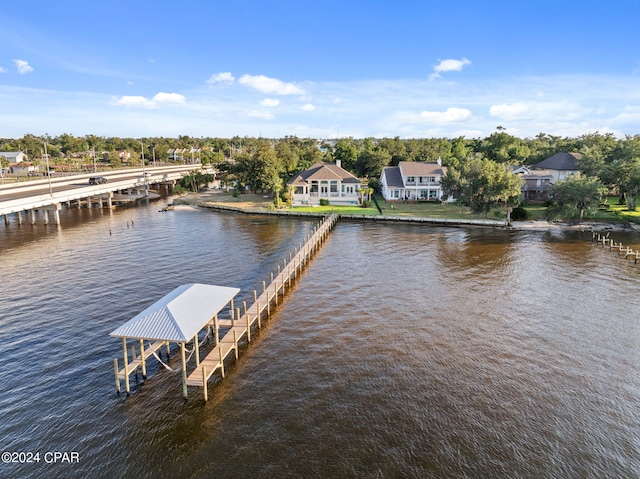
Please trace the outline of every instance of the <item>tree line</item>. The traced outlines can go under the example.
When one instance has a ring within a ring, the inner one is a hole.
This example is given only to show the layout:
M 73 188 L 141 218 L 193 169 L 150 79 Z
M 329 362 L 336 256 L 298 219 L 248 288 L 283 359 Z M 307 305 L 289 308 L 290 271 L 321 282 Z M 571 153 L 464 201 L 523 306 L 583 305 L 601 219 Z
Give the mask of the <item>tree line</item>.
M 218 165 L 223 183 L 239 185 L 239 191 L 248 190 L 256 192 L 281 192 L 290 177 L 320 161 L 333 162 L 339 160 L 342 167 L 361 178 L 370 179 L 373 187 L 384 166 L 396 166 L 402 161 L 419 161 L 434 162 L 440 159 L 449 170 L 448 179 L 442 183 L 450 193 L 458 198 L 467 198 L 473 210 L 483 213 L 495 202 L 514 203 L 513 193 L 519 185 L 503 174 L 504 165 L 534 165 L 558 152 L 577 152 L 582 154 L 579 165 L 584 174 L 583 178 L 595 178 L 599 183 L 594 186 L 616 193 L 634 210 L 640 191 L 640 134 L 617 139 L 612 133 L 591 133 L 572 138 L 541 133 L 532 138 L 520 138 L 509 134 L 499 125 L 495 132 L 484 138 L 469 139 L 464 137 L 450 138 L 343 138 L 322 141 L 292 136 L 276 139 L 245 137 L 224 138 L 179 136 L 175 138 L 156 137 L 134 138 L 103 137 L 95 135 L 77 137 L 66 133 L 55 137 L 28 134 L 18 139 L 0 139 L 0 151 L 24 151 L 32 159 L 39 159 L 46 141 L 49 154 L 60 162 L 76 161 L 91 162 L 94 151 L 100 161 L 119 167 L 119 152 L 126 151 L 130 154 L 129 164 L 136 165 L 153 161 L 164 163 L 172 161 L 169 151 L 173 149 L 186 149 L 182 159 L 194 158 L 203 163 Z

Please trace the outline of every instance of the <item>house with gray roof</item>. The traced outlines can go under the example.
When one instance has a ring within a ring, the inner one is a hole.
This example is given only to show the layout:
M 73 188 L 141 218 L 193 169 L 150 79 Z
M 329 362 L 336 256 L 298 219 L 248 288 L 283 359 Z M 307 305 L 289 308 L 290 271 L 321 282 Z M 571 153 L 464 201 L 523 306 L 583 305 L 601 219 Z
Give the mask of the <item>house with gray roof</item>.
M 4 157 L 9 163 L 15 164 L 20 163 L 27 160 L 27 155 L 22 151 L 12 152 L 4 151 L 0 151 L 0 157 Z
M 321 199 L 327 199 L 332 204 L 356 204 L 360 197 L 359 191 L 362 185 L 361 181 L 352 174 L 342 168 L 339 161 L 335 164 L 331 163 L 319 162 L 291 178 L 287 184 L 293 188 L 293 204 L 307 204 L 318 205 Z
M 441 178 L 446 174 L 447 168 L 442 166 L 440 158 L 436 163 L 399 161 L 398 166 L 384 167 L 380 179 L 382 194 L 386 201 L 395 201 L 406 200 L 410 201 L 427 200 L 441 200 L 442 196 Z
M 554 155 L 531 167 L 532 170 L 546 170 L 551 175 L 552 179 L 551 183 L 554 184 L 558 182 L 566 180 L 570 176 L 575 174 L 580 171 L 578 160 L 582 158 L 581 153 L 567 153 L 561 152 Z

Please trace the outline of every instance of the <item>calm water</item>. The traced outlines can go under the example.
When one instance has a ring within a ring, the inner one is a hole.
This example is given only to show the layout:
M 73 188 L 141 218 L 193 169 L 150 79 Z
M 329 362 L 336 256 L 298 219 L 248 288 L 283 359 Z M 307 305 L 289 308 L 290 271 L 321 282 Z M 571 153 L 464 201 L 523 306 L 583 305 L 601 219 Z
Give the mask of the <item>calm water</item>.
M 509 232 L 341 222 L 262 331 L 229 368 L 227 378 L 209 386 L 209 403 L 203 403 L 201 388 L 190 388 L 189 401 L 182 400 L 180 375 L 151 364 L 149 381 L 135 385 L 132 398 L 116 395 L 111 361 L 121 355 L 120 342 L 107 334 L 179 284 L 197 282 L 241 287 L 240 300 L 247 300 L 316 222 L 292 219 L 247 216 L 189 209 L 158 213 L 159 204 L 110 212 L 81 210 L 63 213 L 63 226 L 0 225 L 0 375 L 0 451 L 78 452 L 79 464 L 0 464 L 0 477 L 264 478 L 281 477 L 320 478 L 332 477 L 393 478 L 465 477 L 640 478 L 640 268 L 594 246 L 580 233 Z M 626 244 L 640 243 L 639 236 L 614 234 Z M 179 365 L 179 354 L 172 354 L 172 365 Z

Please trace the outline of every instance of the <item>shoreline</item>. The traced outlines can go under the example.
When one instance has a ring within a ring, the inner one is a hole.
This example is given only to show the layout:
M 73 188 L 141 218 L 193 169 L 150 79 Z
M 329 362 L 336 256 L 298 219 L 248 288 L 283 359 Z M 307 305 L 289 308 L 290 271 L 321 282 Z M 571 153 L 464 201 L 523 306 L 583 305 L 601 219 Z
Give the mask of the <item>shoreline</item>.
M 560 230 L 571 231 L 640 232 L 640 226 L 627 222 L 585 221 L 581 223 L 557 222 L 550 222 L 542 220 L 512 221 L 509 226 L 505 220 L 477 219 L 462 220 L 458 219 L 436 218 L 429 218 L 414 216 L 379 216 L 346 214 L 339 216 L 345 219 L 379 222 L 398 222 L 431 224 L 437 226 L 454 226 L 496 228 L 519 231 L 556 231 Z M 175 199 L 173 205 L 180 206 L 202 207 L 247 214 L 264 214 L 278 216 L 319 217 L 325 216 L 325 213 L 300 212 L 289 210 L 274 210 L 268 209 L 254 202 L 234 202 L 216 201 L 215 197 L 221 193 L 220 192 L 192 193 Z

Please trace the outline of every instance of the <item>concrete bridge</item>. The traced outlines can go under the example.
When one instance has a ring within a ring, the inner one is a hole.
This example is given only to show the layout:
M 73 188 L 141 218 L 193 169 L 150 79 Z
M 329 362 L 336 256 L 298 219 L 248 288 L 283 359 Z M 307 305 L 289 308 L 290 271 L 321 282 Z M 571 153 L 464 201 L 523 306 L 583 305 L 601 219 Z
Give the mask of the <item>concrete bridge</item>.
M 52 212 L 55 225 L 60 223 L 59 212 L 65 202 L 69 207 L 73 201 L 79 208 L 84 202 L 90 208 L 95 202 L 100 207 L 111 208 L 116 201 L 130 201 L 147 196 L 152 186 L 163 186 L 170 187 L 187 172 L 203 169 L 201 164 L 119 170 L 107 172 L 55 177 L 19 183 L 0 185 L 0 215 L 4 216 L 5 225 L 10 223 L 10 215 L 15 214 L 19 224 L 23 223 L 23 213 L 29 214 L 31 224 L 35 224 L 36 220 L 35 210 L 44 210 L 45 225 L 50 222 L 49 213 Z M 106 178 L 108 182 L 96 185 L 89 185 L 89 178 L 98 176 Z

